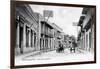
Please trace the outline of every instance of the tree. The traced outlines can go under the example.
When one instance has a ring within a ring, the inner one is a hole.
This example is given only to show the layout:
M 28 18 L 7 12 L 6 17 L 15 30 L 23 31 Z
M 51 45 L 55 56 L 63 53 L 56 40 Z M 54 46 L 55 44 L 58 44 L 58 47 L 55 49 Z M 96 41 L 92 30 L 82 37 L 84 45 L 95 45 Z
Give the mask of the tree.
M 70 39 L 72 42 L 76 42 L 76 38 L 73 34 L 71 37 L 70 35 Z

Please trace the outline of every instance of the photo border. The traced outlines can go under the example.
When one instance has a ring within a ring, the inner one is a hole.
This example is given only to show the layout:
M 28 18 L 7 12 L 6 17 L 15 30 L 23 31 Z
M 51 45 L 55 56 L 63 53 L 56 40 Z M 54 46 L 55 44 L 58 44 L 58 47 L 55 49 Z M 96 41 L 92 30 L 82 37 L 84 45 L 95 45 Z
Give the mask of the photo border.
M 72 4 L 58 3 L 43 2 L 29 1 L 13 1 L 11 0 L 10 3 L 11 3 L 10 6 L 10 22 L 11 20 L 10 25 L 10 67 L 11 69 L 22 68 L 37 67 L 53 66 L 67 65 L 71 65 L 84 64 L 89 64 L 96 63 L 96 6 L 94 5 L 88 5 L 76 4 Z M 56 6 L 71 7 L 84 7 L 91 8 L 95 8 L 95 16 L 94 31 L 94 61 L 88 61 L 78 62 L 74 62 L 60 63 L 45 64 L 30 65 L 23 65 L 15 66 L 15 60 L 14 62 L 15 58 L 15 54 L 14 56 L 15 50 L 14 52 L 15 40 L 16 38 L 15 37 L 16 33 L 15 28 L 16 27 L 14 23 L 15 21 L 15 8 L 16 4 L 30 4 L 43 5 L 52 6 Z

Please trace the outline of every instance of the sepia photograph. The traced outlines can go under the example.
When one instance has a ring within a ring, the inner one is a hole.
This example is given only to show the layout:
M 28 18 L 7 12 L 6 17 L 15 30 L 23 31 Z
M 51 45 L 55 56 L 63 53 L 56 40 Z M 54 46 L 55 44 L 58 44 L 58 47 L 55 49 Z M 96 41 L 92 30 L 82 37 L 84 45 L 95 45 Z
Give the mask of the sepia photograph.
M 15 34 L 11 34 L 13 39 L 11 39 L 11 64 L 13 64 L 16 68 L 22 66 L 22 67 L 30 65 L 37 67 L 39 66 L 37 65 L 50 65 L 51 63 L 51 67 L 54 63 L 54 65 L 58 64 L 59 65 L 64 63 L 64 65 L 78 63 L 95 63 L 96 61 L 96 6 L 89 5 L 85 5 L 59 4 L 46 3 L 30 2 L 24 2 L 16 1 L 12 4 L 15 5 L 11 8 L 13 9 L 11 15 L 12 20 L 11 23 L 11 28 L 13 25 L 12 32 Z

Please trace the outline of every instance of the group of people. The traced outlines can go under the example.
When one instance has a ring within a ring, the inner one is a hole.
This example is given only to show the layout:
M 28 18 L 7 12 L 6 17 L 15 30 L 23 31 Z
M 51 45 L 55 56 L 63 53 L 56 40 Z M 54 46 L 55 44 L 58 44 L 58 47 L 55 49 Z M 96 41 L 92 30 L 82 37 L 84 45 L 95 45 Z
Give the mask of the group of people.
M 63 44 L 60 43 L 58 48 L 57 48 L 56 52 L 61 53 L 59 52 L 64 52 L 64 48 Z
M 77 46 L 77 44 L 74 40 L 73 42 L 69 42 L 69 45 L 70 53 L 74 52 L 74 54 Z M 56 52 L 61 53 L 59 52 L 64 52 L 64 48 L 65 49 L 62 43 L 60 42 L 59 41 L 59 45 L 56 51 Z

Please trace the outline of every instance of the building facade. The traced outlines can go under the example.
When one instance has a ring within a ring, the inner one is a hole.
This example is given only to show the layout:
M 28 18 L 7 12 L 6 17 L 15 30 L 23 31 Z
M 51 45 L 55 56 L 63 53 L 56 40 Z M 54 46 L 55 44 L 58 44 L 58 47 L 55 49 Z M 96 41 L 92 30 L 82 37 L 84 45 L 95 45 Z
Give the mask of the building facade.
M 16 31 L 16 40 L 15 53 L 16 55 L 21 54 L 28 52 L 37 50 L 37 39 L 38 35 L 37 37 L 38 33 L 37 34 L 38 30 L 38 20 L 36 15 L 35 17 L 35 14 L 30 7 L 31 6 L 24 4 L 22 5 L 18 4 L 20 5 L 16 5 L 15 13 L 15 17 Z
M 62 29 L 54 23 L 52 23 L 52 24 L 54 28 L 54 49 L 57 49 L 59 47 L 59 43 L 62 42 L 63 35 L 62 34 Z
M 40 23 L 39 21 L 40 25 L 39 23 L 40 33 L 40 50 L 43 51 L 51 51 L 56 49 L 56 47 L 57 49 L 59 45 L 59 41 L 61 41 L 62 37 L 61 32 L 62 34 L 62 29 L 54 23 L 52 23 L 46 20 L 43 16 L 39 14 L 39 19 Z
M 82 15 L 80 18 L 78 25 L 78 26 L 82 27 L 81 28 L 79 32 L 78 39 L 78 44 L 80 48 L 84 50 L 93 52 L 94 50 L 94 32 L 95 34 L 94 30 L 95 18 L 95 9 L 93 8 L 83 8 Z
M 35 13 L 33 9 L 32 11 L 32 8 L 27 4 L 28 5 L 24 4 L 21 4 L 23 5 L 17 4 L 19 5 L 16 5 L 15 13 L 15 17 L 16 31 L 16 40 L 15 51 L 15 55 L 23 54 L 25 53 L 38 51 L 42 52 L 55 50 L 59 45 L 59 41 L 61 41 L 61 32 L 63 30 L 56 25 L 57 24 L 51 23 L 44 18 L 40 13 L 36 12 Z
M 68 35 L 64 35 L 64 40 L 66 48 L 70 47 L 69 46 L 70 36 Z

